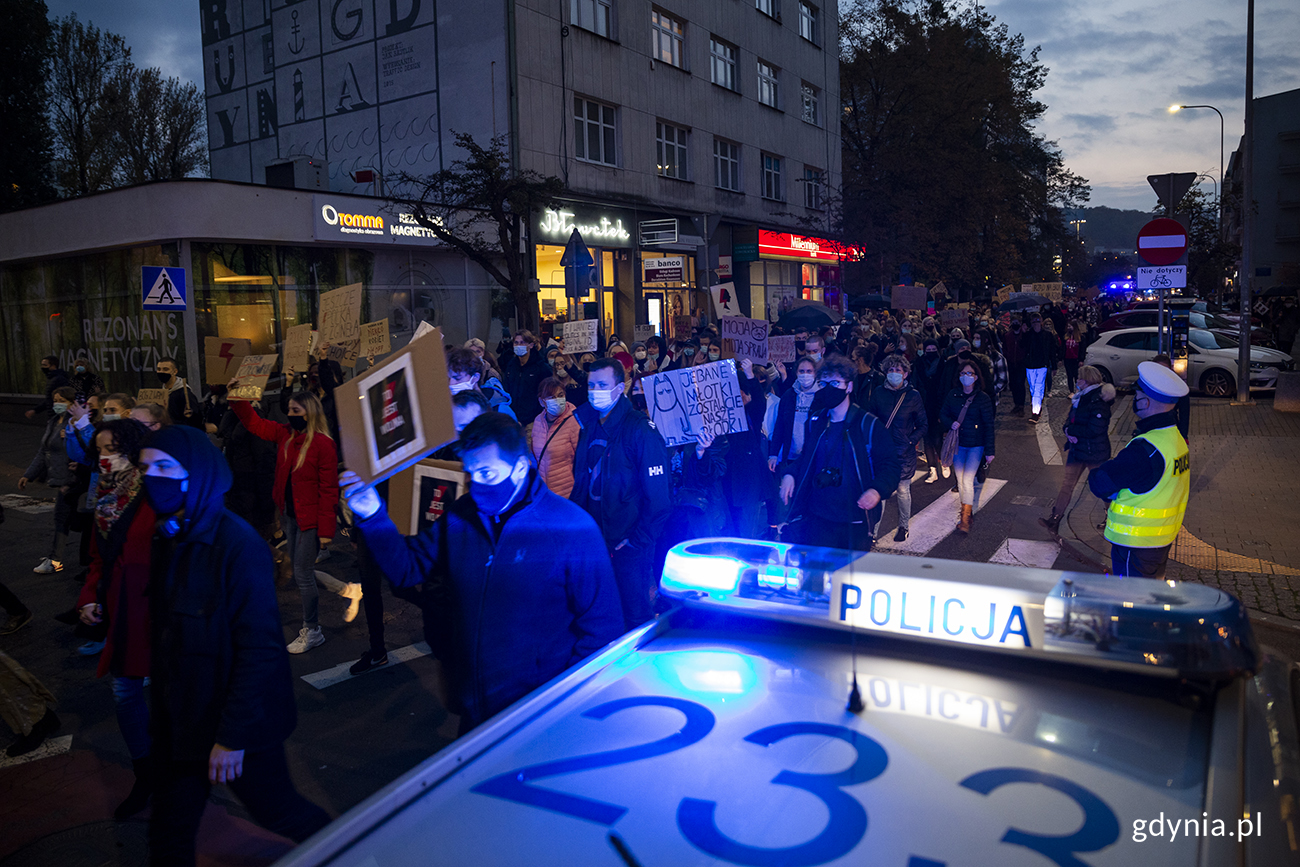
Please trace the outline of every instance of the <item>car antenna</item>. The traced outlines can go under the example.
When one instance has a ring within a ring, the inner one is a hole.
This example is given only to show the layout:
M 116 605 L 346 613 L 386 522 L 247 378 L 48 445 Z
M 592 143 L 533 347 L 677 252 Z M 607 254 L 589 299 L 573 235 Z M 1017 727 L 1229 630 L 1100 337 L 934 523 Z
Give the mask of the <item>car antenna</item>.
M 856 627 L 850 622 L 850 626 L 852 653 L 852 684 L 847 703 L 846 710 L 856 715 L 861 713 L 865 708 L 857 681 L 856 662 Z
M 631 852 L 626 843 L 620 835 L 612 831 L 608 835 L 608 840 L 626 866 L 627 867 L 643 867 Z

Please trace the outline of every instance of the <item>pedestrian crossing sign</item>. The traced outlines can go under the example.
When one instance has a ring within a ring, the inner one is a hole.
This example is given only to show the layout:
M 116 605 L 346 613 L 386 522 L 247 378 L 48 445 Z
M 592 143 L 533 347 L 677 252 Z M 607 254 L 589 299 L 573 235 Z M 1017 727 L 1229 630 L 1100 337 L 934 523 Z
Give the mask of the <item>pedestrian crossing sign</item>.
M 186 310 L 186 285 L 185 270 L 181 268 L 146 266 L 142 269 L 143 310 L 182 311 Z

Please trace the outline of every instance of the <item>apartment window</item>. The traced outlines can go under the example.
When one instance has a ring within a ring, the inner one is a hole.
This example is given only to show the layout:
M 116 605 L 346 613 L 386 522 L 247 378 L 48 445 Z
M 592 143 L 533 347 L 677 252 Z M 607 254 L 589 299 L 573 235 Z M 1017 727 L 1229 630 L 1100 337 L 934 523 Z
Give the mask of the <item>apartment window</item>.
M 759 11 L 773 18 L 779 18 L 779 9 L 778 0 L 755 0 L 756 8 Z
M 764 153 L 762 157 L 762 175 L 761 194 L 763 198 L 774 200 L 783 200 L 782 161 L 780 157 Z
M 683 49 L 684 23 L 658 10 L 652 9 L 652 58 L 679 68 L 683 67 Z
M 779 69 L 759 59 L 757 63 L 758 83 L 758 98 L 760 102 L 774 108 L 778 108 L 778 79 Z
M 740 157 L 740 149 L 738 145 L 727 141 L 715 138 L 713 143 L 715 174 L 715 186 L 720 189 L 741 192 Z
M 736 71 L 737 51 L 736 47 L 713 36 L 710 41 L 711 65 L 711 74 L 712 82 L 733 91 L 737 89 L 736 84 Z
M 685 180 L 689 178 L 688 171 L 688 150 L 687 145 L 688 133 L 686 129 L 662 122 L 656 122 L 656 154 L 658 175 Z
M 818 33 L 818 8 L 806 2 L 799 2 L 799 32 L 803 38 L 815 44 L 819 44 Z
M 574 103 L 575 129 L 575 151 L 578 159 L 608 165 L 616 165 L 616 109 L 612 106 L 575 96 Z
M 819 99 L 820 95 L 818 89 L 807 82 L 803 82 L 801 88 L 802 120 L 816 126 L 820 126 Z
M 611 12 L 612 0 L 571 0 L 571 23 L 575 25 L 607 37 L 611 36 L 611 28 L 612 16 Z
M 824 189 L 823 172 L 818 169 L 805 167 L 804 180 L 805 206 L 810 209 L 821 210 L 824 206 Z

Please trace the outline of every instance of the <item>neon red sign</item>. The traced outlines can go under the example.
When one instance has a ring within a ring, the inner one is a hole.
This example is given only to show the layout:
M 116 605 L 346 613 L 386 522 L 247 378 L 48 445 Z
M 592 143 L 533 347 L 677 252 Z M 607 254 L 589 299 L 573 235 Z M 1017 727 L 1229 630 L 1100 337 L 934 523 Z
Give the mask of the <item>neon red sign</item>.
M 858 259 L 861 254 L 858 248 L 838 241 L 816 237 L 760 230 L 759 235 L 759 255 L 771 257 L 776 256 L 820 261 L 835 262 L 844 259 Z

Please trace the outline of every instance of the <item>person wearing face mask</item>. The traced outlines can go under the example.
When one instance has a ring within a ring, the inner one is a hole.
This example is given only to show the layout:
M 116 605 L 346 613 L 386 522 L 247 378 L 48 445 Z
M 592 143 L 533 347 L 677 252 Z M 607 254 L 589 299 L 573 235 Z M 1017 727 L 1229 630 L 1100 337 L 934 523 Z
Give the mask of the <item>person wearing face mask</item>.
M 941 357 L 936 337 L 922 340 L 922 350 L 909 378 L 914 388 L 921 394 L 927 419 L 927 429 L 923 438 L 924 452 L 929 470 L 925 483 L 930 484 L 938 480 L 940 468 L 944 478 L 950 477 L 950 468 L 940 466 L 940 450 L 943 434 L 939 421 L 939 413 L 948 390 L 943 380 L 946 367 Z
M 88 357 L 80 354 L 73 362 L 70 383 L 76 391 L 78 396 L 83 399 L 91 395 L 105 392 L 105 386 L 103 380 L 95 371 Z
M 108 623 L 96 676 L 110 675 L 117 721 L 132 762 L 136 780 L 127 798 L 114 810 L 114 818 L 120 822 L 145 808 L 153 790 L 149 709 L 145 697 L 145 680 L 150 674 L 151 626 L 148 590 L 153 536 L 157 518 L 143 491 L 143 475 L 136 465 L 147 433 L 134 422 L 119 419 L 103 423 L 95 436 L 98 476 L 90 546 L 90 563 L 77 605 L 81 621 L 88 625 Z
M 103 398 L 103 413 L 101 417 L 101 422 L 105 422 L 123 419 L 129 419 L 131 411 L 135 406 L 135 400 L 130 395 L 123 393 L 109 394 Z
M 1141 362 L 1133 400 L 1134 415 L 1138 418 L 1134 437 L 1116 456 L 1090 472 L 1088 483 L 1092 494 L 1109 502 L 1104 537 L 1111 542 L 1112 573 L 1119 576 L 1163 578 L 1170 548 L 1182 525 L 1190 493 L 1190 461 L 1188 445 L 1177 427 L 1176 402 L 1190 391 L 1177 373 L 1155 362 Z
M 541 381 L 551 376 L 552 372 L 536 352 L 536 341 L 530 331 L 520 330 L 512 338 L 512 355 L 506 362 L 504 372 L 505 388 L 510 397 L 510 404 L 520 423 L 527 427 L 541 411 L 537 401 L 537 390 Z
M 453 397 L 463 392 L 476 391 L 482 395 L 493 410 L 515 417 L 511 397 L 496 379 L 484 380 L 484 365 L 482 359 L 470 349 L 459 349 L 451 352 L 447 358 L 450 391 Z
M 775 473 L 781 465 L 792 466 L 797 461 L 802 452 L 807 432 L 807 421 L 816 391 L 817 364 L 806 356 L 796 364 L 795 385 L 781 396 L 778 406 L 776 420 L 769 442 L 768 470 Z
M 573 414 L 577 408 L 567 401 L 565 387 L 556 378 L 547 378 L 539 385 L 538 400 L 544 410 L 532 426 L 531 442 L 532 452 L 537 462 L 539 474 L 551 491 L 562 497 L 568 498 L 573 488 L 574 474 L 574 458 L 581 430 Z
M 1030 320 L 1030 331 L 1021 335 L 1020 340 L 1024 355 L 1024 361 L 1029 392 L 1031 413 L 1029 421 L 1036 425 L 1040 418 L 1045 394 L 1049 389 L 1049 370 L 1054 367 L 1056 342 L 1052 334 L 1044 330 L 1042 318 L 1036 315 Z
M 1003 343 L 1003 348 L 1008 371 L 1008 383 L 1013 403 L 1012 414 L 1023 418 L 1025 411 L 1027 375 L 1025 363 L 1026 353 L 1023 341 L 1025 332 L 1021 318 L 1012 318 Z
M 1091 472 L 1111 457 L 1111 445 L 1109 437 L 1111 407 L 1116 395 L 1113 385 L 1105 384 L 1099 370 L 1092 366 L 1085 366 L 1079 370 L 1078 388 L 1072 396 L 1070 412 L 1063 429 L 1066 439 L 1067 458 L 1061 484 L 1051 512 L 1047 518 L 1039 518 L 1039 522 L 1055 536 L 1067 510 L 1079 478 L 1085 470 Z
M 789 520 L 780 526 L 781 539 L 799 544 L 870 552 L 874 542 L 874 534 L 883 510 L 883 501 L 895 493 L 901 473 L 893 438 L 876 417 L 851 403 L 854 369 L 847 359 L 835 354 L 826 358 L 818 372 L 818 389 L 812 405 L 807 444 L 795 468 L 783 476 L 780 487 L 780 501 L 790 506 Z
M 155 370 L 158 381 L 163 389 L 168 392 L 166 407 L 173 423 L 197 428 L 203 430 L 205 426 L 200 402 L 183 378 L 179 376 L 179 368 L 175 358 L 163 357 L 158 360 Z
M 296 791 L 288 770 L 283 743 L 296 726 L 294 690 L 275 592 L 271 553 L 256 531 L 222 505 L 232 480 L 226 462 L 201 430 L 174 424 L 148 436 L 140 455 L 145 497 L 158 516 L 149 563 L 151 715 L 154 792 L 149 837 L 151 865 L 194 864 L 196 836 L 213 782 L 229 785 L 257 823 L 299 843 L 330 822 L 327 814 Z
M 981 462 L 991 464 L 995 456 L 995 416 L 991 399 L 984 389 L 983 372 L 973 358 L 961 362 L 957 371 L 958 385 L 949 392 L 940 410 L 940 427 L 945 433 L 949 430 L 958 431 L 958 446 L 953 464 L 960 495 L 960 516 L 957 530 L 964 534 L 969 533 L 982 486 L 977 477 Z
M 805 356 L 811 360 L 814 364 L 820 364 L 823 360 L 825 356 L 825 344 L 823 338 L 817 335 L 812 335 L 805 342 Z
M 988 365 L 986 373 L 991 372 L 990 382 L 991 386 L 989 393 L 996 411 L 1001 394 L 1008 384 L 1008 371 L 1005 357 L 996 347 L 996 342 L 991 332 L 985 329 L 977 331 L 972 339 L 972 354 L 983 355 Z
M 698 342 L 693 340 L 680 340 L 675 343 L 674 355 L 672 360 L 664 370 L 668 371 L 682 369 L 694 365 L 696 356 L 698 352 Z
M 657 372 L 657 366 L 646 344 L 641 342 L 633 343 L 632 351 L 633 367 L 633 374 L 638 377 L 648 375 Z
M 907 382 L 911 372 L 911 364 L 902 355 L 894 355 L 884 360 L 885 385 L 875 390 L 866 410 L 880 420 L 893 437 L 900 466 L 900 475 L 897 489 L 898 527 L 893 538 L 895 542 L 904 542 L 908 537 L 912 503 L 911 484 L 917 468 L 917 456 L 916 447 L 928 429 L 928 422 L 922 395 Z
M 71 384 L 67 372 L 59 368 L 59 360 L 57 356 L 50 355 L 40 359 L 40 369 L 44 378 L 45 390 L 44 400 L 34 408 L 27 410 L 24 414 L 26 418 L 33 419 L 43 413 L 52 414 L 53 394 L 55 390 Z
M 69 419 L 69 408 L 74 404 L 76 393 L 72 386 L 63 386 L 52 393 L 52 415 L 48 421 L 32 462 L 18 481 L 18 490 L 24 490 L 30 482 L 44 481 L 55 492 L 54 533 L 49 554 L 32 570 L 38 574 L 49 574 L 63 570 L 63 551 L 68 533 L 68 525 L 74 509 L 71 493 L 75 478 L 62 433 Z
M 250 434 L 277 445 L 273 500 L 280 514 L 294 577 L 302 598 L 303 624 L 298 636 L 287 648 L 290 653 L 300 654 L 324 643 L 325 639 L 318 620 L 319 595 L 314 568 L 319 550 L 328 545 L 336 533 L 335 506 L 338 500 L 337 466 L 338 456 L 335 441 L 330 437 L 320 402 L 312 392 L 298 392 L 288 400 L 288 425 L 262 418 L 249 401 L 232 401 L 231 409 Z
M 569 499 L 584 509 L 595 521 L 611 555 L 626 628 L 636 626 L 651 618 L 658 583 L 656 549 L 673 504 L 667 469 L 668 456 L 663 439 L 645 415 L 636 411 L 625 394 L 624 368 L 616 361 L 605 358 L 593 364 L 588 380 L 588 403 L 575 412 L 581 431 L 575 455 L 575 481 Z
M 431 584 L 451 626 L 448 671 L 454 712 L 460 715 L 461 733 L 467 732 L 608 643 L 623 631 L 623 620 L 610 559 L 596 523 L 581 508 L 547 489 L 535 467 L 520 425 L 497 412 L 483 413 L 461 432 L 459 443 L 465 472 L 471 476 L 470 490 L 454 502 L 440 520 L 418 536 L 402 537 L 377 494 L 352 472 L 342 473 L 339 480 L 362 535 L 386 577 L 397 587 Z

